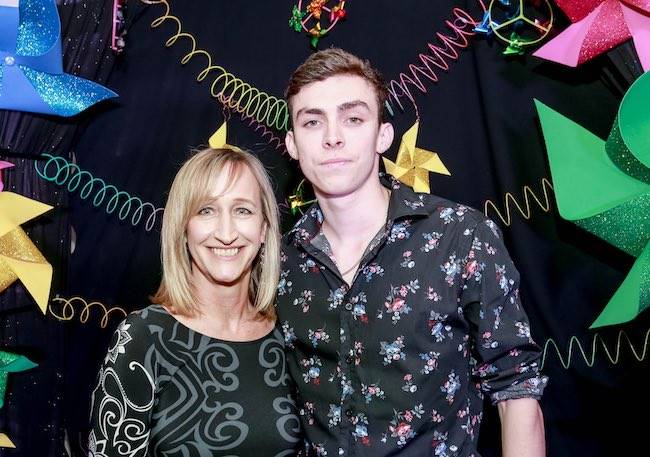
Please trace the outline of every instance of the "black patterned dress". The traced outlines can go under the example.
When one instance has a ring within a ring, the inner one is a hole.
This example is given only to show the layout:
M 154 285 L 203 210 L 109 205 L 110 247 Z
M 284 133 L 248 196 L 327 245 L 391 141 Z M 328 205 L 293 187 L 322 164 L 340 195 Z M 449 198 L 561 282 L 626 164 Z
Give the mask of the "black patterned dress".
M 208 337 L 188 328 L 176 320 L 162 306 L 154 305 L 130 315 L 119 325 L 98 376 L 98 384 L 94 391 L 91 412 L 92 427 L 89 439 L 89 457 L 130 456 L 134 457 L 155 456 L 211 457 L 216 456 L 289 456 L 295 454 L 294 448 L 300 445 L 300 428 L 286 370 L 282 335 L 275 329 L 265 337 L 249 342 L 228 342 Z

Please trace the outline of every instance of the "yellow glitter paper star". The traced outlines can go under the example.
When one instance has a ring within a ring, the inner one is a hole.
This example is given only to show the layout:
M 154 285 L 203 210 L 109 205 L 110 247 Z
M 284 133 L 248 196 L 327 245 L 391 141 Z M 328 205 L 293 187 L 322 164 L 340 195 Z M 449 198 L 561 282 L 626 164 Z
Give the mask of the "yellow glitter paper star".
M 209 139 L 209 146 L 214 149 L 225 148 L 236 150 L 242 150 L 236 146 L 227 143 L 227 124 L 225 121 L 212 135 Z
M 413 188 L 415 192 L 430 193 L 429 180 L 429 172 L 433 172 L 446 175 L 452 175 L 442 162 L 437 153 L 416 147 L 416 141 L 420 122 L 416 122 L 402 137 L 395 163 L 385 157 L 383 160 L 386 171 L 405 184 Z
M 52 267 L 42 255 L 19 225 L 39 216 L 53 207 L 10 192 L 0 192 L 0 293 L 19 279 L 38 304 L 42 312 L 46 312 L 49 297 L 52 275 Z

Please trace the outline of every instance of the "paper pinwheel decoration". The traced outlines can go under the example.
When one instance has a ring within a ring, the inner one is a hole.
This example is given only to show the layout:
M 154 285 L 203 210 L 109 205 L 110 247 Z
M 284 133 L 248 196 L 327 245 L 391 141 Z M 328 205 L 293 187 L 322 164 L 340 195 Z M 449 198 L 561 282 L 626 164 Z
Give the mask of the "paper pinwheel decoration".
M 650 70 L 650 0 L 556 0 L 557 5 L 562 9 L 573 23 L 564 31 L 533 54 L 538 57 L 573 67 L 581 64 L 632 38 L 641 64 L 645 71 Z
M 0 448 L 4 447 L 7 448 L 15 448 L 15 446 L 13 443 L 6 434 L 2 433 L 0 433 Z
M 0 192 L 0 292 L 3 291 L 19 278 L 39 306 L 42 312 L 46 312 L 49 296 L 52 274 L 52 268 L 19 225 L 39 216 L 53 207 L 10 192 Z
M 7 385 L 8 373 L 14 373 L 28 370 L 37 366 L 37 365 L 24 356 L 18 355 L 0 350 L 0 408 L 2 408 L 4 404 L 4 399 Z
M 4 188 L 4 183 L 2 177 L 2 170 L 8 168 L 10 168 L 14 166 L 12 163 L 4 161 L 0 161 L 0 193 Z
M 289 203 L 289 208 L 292 215 L 296 215 L 298 212 L 302 213 L 302 208 L 316 202 L 316 199 L 307 200 L 305 197 L 305 191 L 304 189 L 305 179 L 302 179 L 295 191 L 294 194 L 290 195 L 287 199 Z
M 622 323 L 633 319 L 650 305 L 650 141 L 650 113 L 647 108 L 650 97 L 650 72 L 646 72 L 632 85 L 624 97 L 619 109 L 616 121 L 606 142 L 538 101 L 536 103 L 545 138 L 558 208 L 561 216 L 637 258 L 631 270 L 591 328 Z
M 548 0 L 544 0 L 543 6 L 539 0 L 530 4 L 525 3 L 524 0 L 492 0 L 484 14 L 482 21 L 475 26 L 474 32 L 478 34 L 484 34 L 489 37 L 493 35 L 508 46 L 503 52 L 504 55 L 523 55 L 525 47 L 535 45 L 545 39 L 553 25 L 553 10 Z
M 214 149 L 225 148 L 232 149 L 238 151 L 242 150 L 238 147 L 227 143 L 227 122 L 224 122 L 212 135 L 209 140 L 209 146 Z
M 225 121 L 212 135 L 209 139 L 209 146 L 214 149 L 225 148 L 232 148 L 233 146 L 227 144 L 227 124 Z
M 2 408 L 4 404 L 4 399 L 7 385 L 8 373 L 13 373 L 28 370 L 37 366 L 37 365 L 24 356 L 18 355 L 0 350 L 0 408 Z M 3 447 L 16 448 L 7 435 L 0 433 L 0 447 Z
M 429 180 L 429 172 L 433 172 L 446 175 L 452 175 L 442 162 L 437 153 L 416 147 L 416 141 L 420 122 L 416 122 L 402 137 L 395 163 L 385 157 L 383 160 L 386 171 L 405 184 L 411 187 L 417 192 L 430 193 Z
M 7 109 L 63 116 L 72 116 L 100 101 L 118 95 L 96 83 L 63 72 L 60 36 L 60 23 L 55 0 L 0 0 L 0 109 Z

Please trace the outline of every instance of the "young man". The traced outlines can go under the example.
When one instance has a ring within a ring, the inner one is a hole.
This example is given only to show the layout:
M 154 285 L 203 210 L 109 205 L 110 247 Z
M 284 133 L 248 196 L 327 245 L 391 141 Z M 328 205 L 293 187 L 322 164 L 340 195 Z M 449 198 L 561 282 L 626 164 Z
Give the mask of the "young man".
M 278 312 L 288 349 L 288 367 L 298 386 L 298 403 L 310 453 L 325 456 L 479 456 L 476 450 L 484 393 L 499 406 L 504 457 L 542 456 L 545 452 L 543 418 L 537 401 L 547 380 L 538 373 L 539 349 L 530 337 L 529 324 L 518 297 L 518 275 L 507 253 L 496 226 L 476 211 L 429 194 L 419 194 L 393 180 L 379 177 L 379 157 L 393 143 L 393 127 L 381 117 L 387 94 L 381 75 L 366 62 L 338 48 L 313 53 L 292 75 L 287 92 L 293 129 L 286 134 L 286 147 L 312 185 L 318 201 L 284 238 Z

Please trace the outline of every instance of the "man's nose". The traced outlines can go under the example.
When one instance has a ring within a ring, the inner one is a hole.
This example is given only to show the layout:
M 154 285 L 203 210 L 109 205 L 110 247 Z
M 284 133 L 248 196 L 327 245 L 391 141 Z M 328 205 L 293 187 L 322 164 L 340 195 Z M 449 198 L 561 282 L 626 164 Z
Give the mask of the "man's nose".
M 329 123 L 325 132 L 324 141 L 324 145 L 326 149 L 340 148 L 344 143 L 343 136 L 341 131 L 337 123 Z

